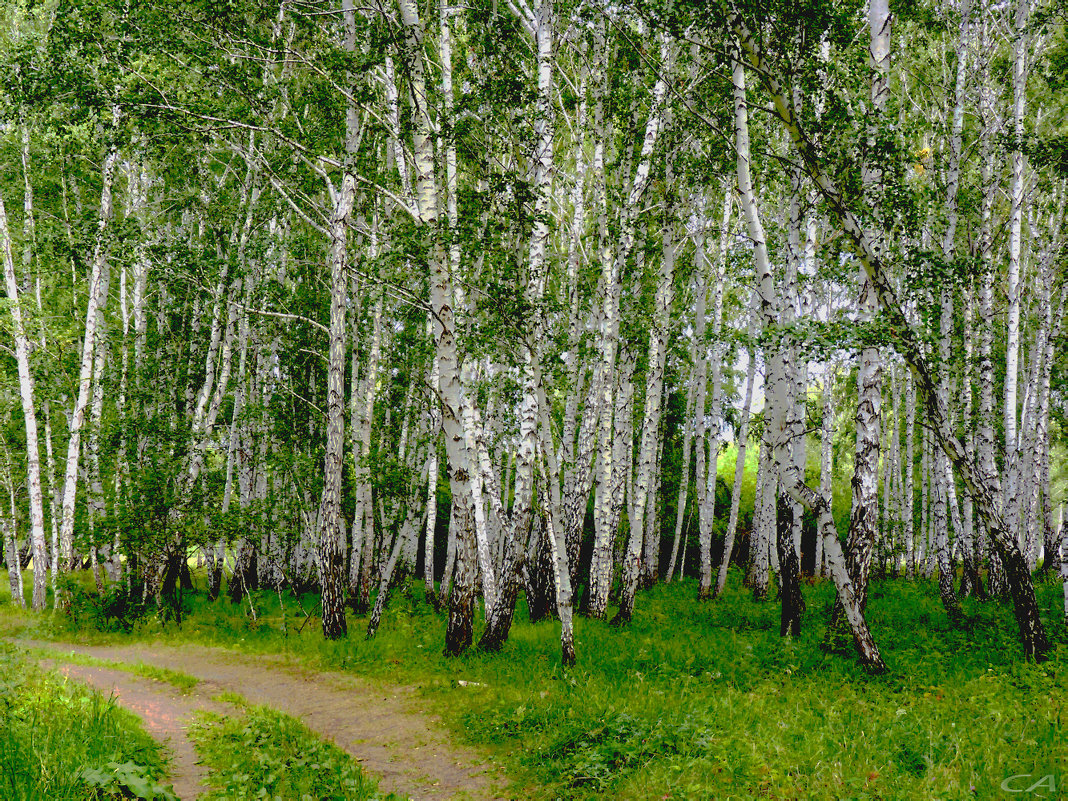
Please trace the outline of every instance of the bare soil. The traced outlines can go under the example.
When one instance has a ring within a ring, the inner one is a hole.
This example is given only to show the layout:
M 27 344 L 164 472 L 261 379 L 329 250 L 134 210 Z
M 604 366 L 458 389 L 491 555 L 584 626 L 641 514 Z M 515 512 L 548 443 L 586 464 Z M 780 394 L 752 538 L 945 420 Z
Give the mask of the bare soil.
M 223 692 L 238 693 L 253 704 L 267 705 L 301 720 L 307 727 L 352 755 L 368 773 L 378 778 L 380 789 L 408 796 L 416 801 L 445 799 L 475 801 L 509 798 L 501 770 L 471 749 L 451 742 L 439 719 L 414 709 L 414 688 L 374 683 L 349 674 L 311 671 L 277 657 L 256 657 L 218 648 L 189 645 L 179 649 L 165 645 L 87 646 L 21 639 L 20 645 L 56 651 L 58 661 L 68 652 L 127 663 L 145 663 L 195 676 L 201 681 L 192 692 L 184 695 L 168 685 L 107 668 L 65 664 L 60 669 L 69 676 L 115 695 L 118 702 L 145 718 L 146 730 L 167 743 L 173 754 L 175 792 L 181 799 L 194 799 L 203 789 L 203 774 L 183 728 L 195 711 L 205 709 L 220 711 L 220 704 L 212 699 Z

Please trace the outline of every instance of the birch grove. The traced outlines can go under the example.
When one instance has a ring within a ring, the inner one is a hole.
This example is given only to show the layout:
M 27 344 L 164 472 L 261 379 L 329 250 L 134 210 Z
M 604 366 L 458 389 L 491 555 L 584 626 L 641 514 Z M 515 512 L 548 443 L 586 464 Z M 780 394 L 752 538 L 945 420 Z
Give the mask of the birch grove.
M 368 637 L 389 624 L 389 594 L 415 582 L 421 598 L 443 613 L 445 653 L 504 648 L 518 608 L 557 619 L 563 664 L 576 661 L 576 614 L 625 626 L 642 616 L 643 592 L 660 580 L 692 582 L 693 597 L 711 604 L 743 584 L 763 603 L 779 602 L 783 637 L 831 621 L 806 619 L 806 580 L 830 580 L 862 664 L 877 671 L 891 662 L 868 624 L 872 580 L 933 576 L 950 619 L 959 620 L 962 596 L 1009 596 L 1026 654 L 1041 659 L 1050 648 L 1032 573 L 1068 581 L 1068 538 L 1053 512 L 1065 503 L 1061 343 L 1065 305 L 1065 101 L 1053 66 L 1066 50 L 1063 23 L 1039 0 L 921 4 L 929 19 L 875 0 L 822 17 L 742 2 L 609 5 L 558 0 L 423 4 L 397 0 L 318 11 L 291 2 L 217 13 L 182 3 L 182 23 L 103 3 L 92 30 L 73 30 L 81 0 L 40 11 L 0 42 L 10 65 L 32 51 L 45 89 L 14 88 L 3 115 L 0 235 L 4 261 L 4 558 L 17 595 L 19 568 L 32 568 L 32 607 L 63 606 L 70 574 L 92 565 L 98 587 L 176 606 L 205 563 L 209 594 L 255 607 L 258 590 L 313 592 L 324 637 L 346 637 L 351 618 L 368 615 Z M 47 58 L 68 49 L 66 72 Z

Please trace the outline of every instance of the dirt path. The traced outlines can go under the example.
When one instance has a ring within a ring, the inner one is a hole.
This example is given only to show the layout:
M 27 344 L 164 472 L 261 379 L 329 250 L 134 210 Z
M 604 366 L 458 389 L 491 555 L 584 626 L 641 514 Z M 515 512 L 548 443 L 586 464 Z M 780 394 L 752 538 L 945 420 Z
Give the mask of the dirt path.
M 194 799 L 209 788 L 205 782 L 207 771 L 198 763 L 196 752 L 185 731 L 196 711 L 210 711 L 222 714 L 234 714 L 235 708 L 202 698 L 181 694 L 169 685 L 136 676 L 124 671 L 93 666 L 66 664 L 52 660 L 44 660 L 41 666 L 54 668 L 70 678 L 113 695 L 120 705 L 138 714 L 143 720 L 145 730 L 154 738 L 162 742 L 170 753 L 174 793 L 181 799 Z
M 193 799 L 200 779 L 195 762 L 181 780 L 192 782 L 184 794 L 178 790 L 177 774 L 183 759 L 181 742 L 189 744 L 180 728 L 182 721 L 223 691 L 238 693 L 252 703 L 268 705 L 303 721 L 309 728 L 341 747 L 377 778 L 381 789 L 411 797 L 415 801 L 445 799 L 477 801 L 506 798 L 501 771 L 471 750 L 451 743 L 438 718 L 411 710 L 413 688 L 381 686 L 347 674 L 313 672 L 271 657 L 253 657 L 226 650 L 189 645 L 179 649 L 161 645 L 85 646 L 20 639 L 20 645 L 135 664 L 141 662 L 186 673 L 201 680 L 191 694 L 181 695 L 159 684 L 112 669 L 66 665 L 64 672 L 104 690 L 114 690 L 118 701 L 141 714 L 152 734 L 151 715 L 160 718 L 159 736 L 170 736 L 175 758 L 176 790 L 181 799 Z M 148 715 L 135 707 L 134 702 L 149 710 Z

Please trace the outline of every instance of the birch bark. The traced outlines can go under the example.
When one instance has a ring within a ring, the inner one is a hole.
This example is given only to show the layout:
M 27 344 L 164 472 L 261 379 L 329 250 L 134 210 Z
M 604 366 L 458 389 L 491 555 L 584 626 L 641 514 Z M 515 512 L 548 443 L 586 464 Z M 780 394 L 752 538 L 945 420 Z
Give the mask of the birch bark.
M 439 221 L 439 189 L 434 160 L 434 149 L 426 77 L 428 70 L 424 49 L 425 31 L 415 0 L 397 0 L 403 31 L 403 53 L 407 68 L 413 113 L 412 138 L 417 222 L 429 240 L 428 255 L 436 353 L 440 374 L 439 396 L 447 455 L 446 470 L 451 484 L 454 507 L 452 521 L 456 528 L 456 576 L 450 597 L 445 652 L 454 656 L 467 650 L 472 640 L 475 593 L 475 558 L 472 526 L 471 473 L 473 461 L 466 445 L 462 416 L 462 394 L 456 339 L 453 279 L 440 236 L 435 231 Z
M 344 375 L 346 358 L 347 250 L 347 229 L 355 198 L 355 182 L 352 174 L 346 171 L 336 195 L 330 226 L 330 240 L 328 252 L 331 286 L 330 325 L 327 388 L 327 429 L 323 492 L 319 512 L 320 530 L 318 546 L 319 573 L 322 592 L 322 634 L 328 639 L 336 639 L 348 633 L 345 609 L 345 558 L 344 535 L 341 508 L 342 476 L 344 452 Z
M 748 353 L 745 392 L 736 438 L 738 450 L 736 460 L 728 524 L 725 534 L 724 547 L 713 594 L 714 598 L 721 595 L 725 587 L 730 559 L 732 554 L 737 528 L 745 463 L 748 448 L 749 428 L 756 372 L 756 353 L 754 348 Z M 757 320 L 756 309 L 750 309 L 747 337 L 750 342 L 755 341 Z
M 20 398 L 23 414 L 26 439 L 27 481 L 30 509 L 30 533 L 33 567 L 33 586 L 31 607 L 38 611 L 45 609 L 47 572 L 49 562 L 45 537 L 38 434 L 34 387 L 30 363 L 30 341 L 24 325 L 11 247 L 11 242 L 4 203 L 0 198 L 0 248 L 2 252 L 7 298 L 13 325 Z
M 611 374 L 616 361 L 619 326 L 620 275 L 634 247 L 639 205 L 648 185 L 653 152 L 661 132 L 663 117 L 663 107 L 668 88 L 667 74 L 671 71 L 673 48 L 666 39 L 661 44 L 661 59 L 663 70 L 654 87 L 652 104 L 647 119 L 638 163 L 629 184 L 627 198 L 621 212 L 619 243 L 613 248 L 607 228 L 605 186 L 599 186 L 602 218 L 601 235 L 601 262 L 607 269 L 605 304 L 601 323 L 602 359 L 599 369 L 605 378 Z M 599 479 L 603 490 L 614 484 L 612 449 L 612 382 L 605 379 L 599 443 Z M 618 619 L 621 623 L 629 620 L 640 567 L 641 540 L 629 539 L 624 564 L 624 587 Z M 616 532 L 608 524 L 612 518 L 609 507 L 611 493 L 603 492 L 595 517 L 596 530 L 594 552 L 602 557 L 611 551 L 611 541 Z M 606 575 L 603 563 L 597 573 L 591 568 L 589 611 L 593 617 L 603 617 L 607 606 L 611 572 Z
M 541 343 L 544 324 L 541 312 L 548 272 L 548 248 L 550 237 L 550 208 L 554 167 L 555 110 L 553 99 L 554 0 L 536 0 L 533 19 L 538 75 L 536 132 L 537 138 L 533 169 L 534 217 L 528 247 L 528 270 L 524 298 L 533 311 L 523 368 L 523 393 L 519 407 L 520 427 L 515 468 L 515 488 L 511 514 L 503 522 L 506 539 L 497 604 L 493 604 L 487 596 L 487 625 L 479 646 L 497 648 L 505 641 L 513 617 L 521 563 L 520 555 L 533 524 L 533 510 L 539 400 L 537 390 L 540 373 Z
M 108 256 L 111 236 L 109 224 L 112 216 L 112 184 L 118 157 L 117 148 L 110 146 L 102 168 L 102 187 L 99 213 L 87 295 L 87 306 L 82 346 L 77 397 L 70 420 L 60 530 L 60 572 L 69 572 L 73 553 L 74 511 L 79 470 L 82 432 L 89 400 L 98 321 L 98 311 L 107 301 L 101 290 L 107 284 Z
M 852 485 L 853 495 L 847 549 L 848 564 L 861 607 L 866 605 L 868 576 L 878 525 L 878 470 L 880 455 L 882 404 L 882 361 L 878 348 L 869 346 L 860 351 L 858 369 L 858 401 L 856 415 L 856 444 Z M 869 24 L 872 79 L 871 83 L 872 127 L 877 127 L 889 95 L 890 37 L 891 18 L 887 0 L 872 0 L 869 4 Z M 871 323 L 878 308 L 878 301 L 872 282 L 862 265 L 860 271 L 860 296 L 858 302 L 858 320 L 862 325 Z M 881 189 L 882 171 L 868 156 L 865 161 L 863 179 L 868 203 L 876 206 Z M 868 149 L 875 150 L 875 134 L 873 130 L 869 135 Z
M 885 670 L 885 665 L 872 638 L 856 595 L 842 552 L 837 533 L 822 497 L 806 486 L 792 458 L 782 415 L 782 397 L 788 377 L 781 350 L 768 355 L 766 387 L 770 416 L 766 426 L 775 442 L 774 457 L 776 477 L 782 479 L 783 490 L 815 512 L 820 520 L 825 555 L 861 659 L 871 670 Z M 765 236 L 750 178 L 748 122 L 744 65 L 739 61 L 734 68 L 735 124 L 739 197 L 742 202 L 750 238 L 753 243 L 760 314 L 766 330 L 775 327 L 777 320 L 777 306 L 774 277 L 768 257 Z M 732 26 L 750 63 L 755 66 L 763 63 L 755 44 L 740 17 L 734 16 Z M 793 114 L 775 83 L 772 93 L 778 115 Z M 796 594 L 785 601 L 792 605 L 800 600 L 799 585 Z M 800 606 L 789 611 L 800 618 Z
M 1023 145 L 1026 99 L 1028 41 L 1027 25 L 1030 12 L 1030 0 L 1017 0 L 1014 20 L 1013 99 L 1013 129 L 1012 174 L 1010 188 L 1010 208 L 1008 254 L 1004 398 L 1003 423 L 1005 447 L 1005 481 L 1003 489 L 1003 513 L 1008 531 L 1015 536 L 1018 532 L 1019 516 L 1019 482 L 1018 433 L 1017 424 L 1019 415 L 1017 392 L 1019 369 L 1020 326 L 1022 291 L 1021 278 L 1021 251 L 1024 204 L 1025 160 Z

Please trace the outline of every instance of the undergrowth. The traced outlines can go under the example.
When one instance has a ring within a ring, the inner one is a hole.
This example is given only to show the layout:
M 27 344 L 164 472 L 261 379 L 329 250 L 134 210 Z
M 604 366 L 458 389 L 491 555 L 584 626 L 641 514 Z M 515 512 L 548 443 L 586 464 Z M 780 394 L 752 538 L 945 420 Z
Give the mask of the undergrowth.
M 1068 750 L 1064 746 L 1068 649 L 1059 584 L 1039 581 L 1036 588 L 1047 629 L 1056 645 L 1049 661 L 1038 665 L 1022 658 L 1010 603 L 964 599 L 959 624 L 946 617 L 932 581 L 872 581 L 867 618 L 890 670 L 882 676 L 868 676 L 852 654 L 831 649 L 822 642 L 835 591 L 826 582 L 804 587 L 807 607 L 802 635 L 794 641 L 778 637 L 778 604 L 754 601 L 733 572 L 723 598 L 698 604 L 693 582 L 660 585 L 640 595 L 632 624 L 622 630 L 597 620 L 576 619 L 577 667 L 565 671 L 559 665 L 558 623 L 528 624 L 521 598 L 511 636 L 501 653 L 472 652 L 460 658 L 443 657 L 444 617 L 424 601 L 420 587 L 395 593 L 375 639 L 362 638 L 363 617 L 349 617 L 350 637 L 325 642 L 316 617 L 305 620 L 299 609 L 316 610 L 316 596 L 292 597 L 252 593 L 257 617 L 251 618 L 248 603 L 208 602 L 202 593 L 190 597 L 190 610 L 181 628 L 142 620 L 129 634 L 92 635 L 112 641 L 152 638 L 174 643 L 193 641 L 257 652 L 285 653 L 312 666 L 345 670 L 417 687 L 422 698 L 464 739 L 481 747 L 508 765 L 516 795 L 534 798 L 812 798 L 949 799 L 1006 797 L 1000 783 L 1015 775 L 1054 776 L 1057 788 L 1068 787 Z M 62 638 L 74 634 L 66 620 L 23 616 L 18 624 Z

